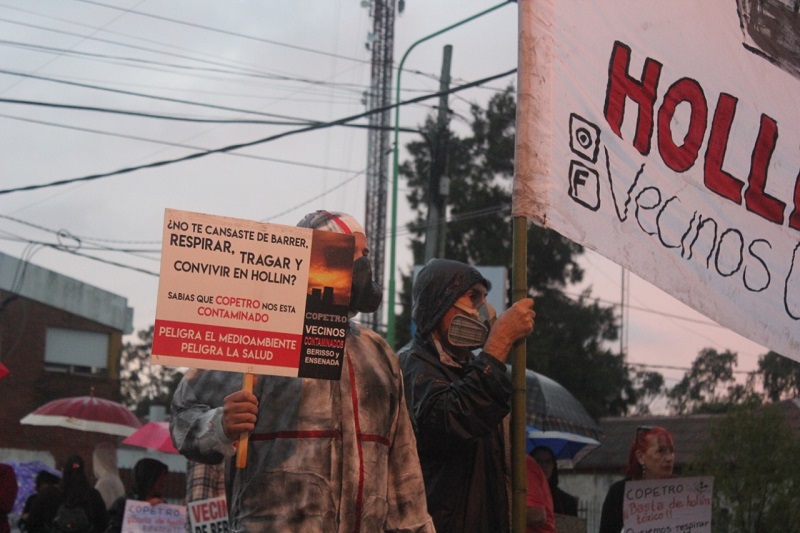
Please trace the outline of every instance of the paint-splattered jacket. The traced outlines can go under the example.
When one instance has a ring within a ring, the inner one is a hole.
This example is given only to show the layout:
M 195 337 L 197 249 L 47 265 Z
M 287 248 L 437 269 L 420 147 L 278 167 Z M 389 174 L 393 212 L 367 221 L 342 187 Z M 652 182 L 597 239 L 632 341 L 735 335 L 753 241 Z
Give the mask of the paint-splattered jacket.
M 259 413 L 256 427 L 249 440 L 247 466 L 240 470 L 228 466 L 227 488 L 230 526 L 233 532 L 409 532 L 433 532 L 433 524 L 427 512 L 424 487 L 414 437 L 403 396 L 403 385 L 397 357 L 380 336 L 351 322 L 340 381 L 260 376 L 253 389 L 259 400 Z M 177 449 L 188 458 L 203 462 L 218 462 L 233 454 L 233 444 L 224 437 L 221 422 L 223 397 L 242 387 L 242 374 L 213 371 L 189 371 L 173 397 L 171 431 Z

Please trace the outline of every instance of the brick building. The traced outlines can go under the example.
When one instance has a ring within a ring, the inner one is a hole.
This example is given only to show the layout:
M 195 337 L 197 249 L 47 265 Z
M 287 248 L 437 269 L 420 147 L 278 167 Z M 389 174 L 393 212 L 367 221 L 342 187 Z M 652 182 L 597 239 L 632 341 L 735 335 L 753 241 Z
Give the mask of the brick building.
M 61 397 L 93 395 L 116 401 L 120 401 L 119 360 L 123 334 L 132 333 L 132 311 L 125 298 L 4 254 L 0 254 L 0 360 L 11 372 L 0 381 L 0 393 L 4 404 L 0 414 L 0 459 L 21 461 L 36 460 L 57 466 L 70 454 L 79 453 L 89 464 L 94 446 L 102 439 L 117 443 L 118 437 L 54 427 L 41 427 L 19 424 L 20 419 L 47 402 Z

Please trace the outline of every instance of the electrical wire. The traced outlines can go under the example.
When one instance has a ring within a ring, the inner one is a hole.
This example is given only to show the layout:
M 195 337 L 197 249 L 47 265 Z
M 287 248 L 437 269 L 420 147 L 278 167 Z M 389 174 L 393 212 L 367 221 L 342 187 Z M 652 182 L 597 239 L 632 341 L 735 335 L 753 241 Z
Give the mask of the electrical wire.
M 216 33 L 255 41 L 263 43 L 314 54 L 361 63 L 370 64 L 368 60 L 343 56 L 324 51 L 314 49 L 272 40 L 250 35 L 230 31 L 199 24 L 188 22 L 184 20 L 161 16 L 125 8 L 114 6 L 91 0 L 74 0 L 83 3 L 95 5 L 157 20 L 169 22 L 178 25 L 200 29 Z
M 79 131 L 98 134 L 113 137 L 122 138 L 167 146 L 183 148 L 199 151 L 203 151 L 207 148 L 144 137 L 130 135 L 107 131 L 62 124 L 14 116 L 12 115 L 0 114 L 0 117 L 26 122 Z M 354 170 L 315 164 L 299 161 L 289 160 L 236 152 L 225 152 L 225 155 L 272 162 L 277 163 L 316 169 L 348 173 L 354 172 Z
M 155 168 L 198 159 L 210 155 L 228 152 L 262 144 L 298 134 L 348 123 L 368 116 L 375 113 L 381 113 L 402 105 L 409 105 L 416 102 L 463 90 L 513 74 L 518 69 L 514 68 L 508 71 L 463 85 L 438 93 L 423 96 L 342 118 L 326 123 L 315 124 L 262 138 L 256 140 L 203 151 L 172 159 L 162 160 L 103 173 L 56 181 L 48 183 L 0 190 L 0 195 L 41 189 L 73 183 L 90 181 L 133 172 L 140 170 Z

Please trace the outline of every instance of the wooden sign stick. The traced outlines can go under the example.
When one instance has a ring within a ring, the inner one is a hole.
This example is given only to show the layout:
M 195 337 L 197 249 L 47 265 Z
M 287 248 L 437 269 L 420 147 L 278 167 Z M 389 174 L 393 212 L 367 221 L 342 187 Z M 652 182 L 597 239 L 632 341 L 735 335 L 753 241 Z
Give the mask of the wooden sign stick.
M 249 434 L 247 433 L 242 433 L 239 437 L 236 462 L 236 467 L 240 469 L 245 468 L 247 463 L 247 453 Z M 242 389 L 247 392 L 252 392 L 253 388 L 254 374 L 250 373 L 245 373 L 243 376 L 243 385 Z

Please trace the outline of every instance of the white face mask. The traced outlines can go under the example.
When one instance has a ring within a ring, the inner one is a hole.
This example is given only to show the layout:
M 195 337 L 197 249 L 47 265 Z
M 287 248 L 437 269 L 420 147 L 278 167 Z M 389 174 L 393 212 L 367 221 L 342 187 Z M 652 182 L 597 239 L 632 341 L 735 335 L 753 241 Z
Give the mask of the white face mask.
M 469 350 L 480 348 L 484 345 L 488 335 L 489 329 L 489 312 L 488 307 L 484 304 L 478 310 L 466 309 L 457 305 L 453 305 L 458 309 L 472 315 L 468 316 L 458 314 L 453 317 L 448 328 L 447 337 L 448 342 L 453 346 L 468 348 Z

